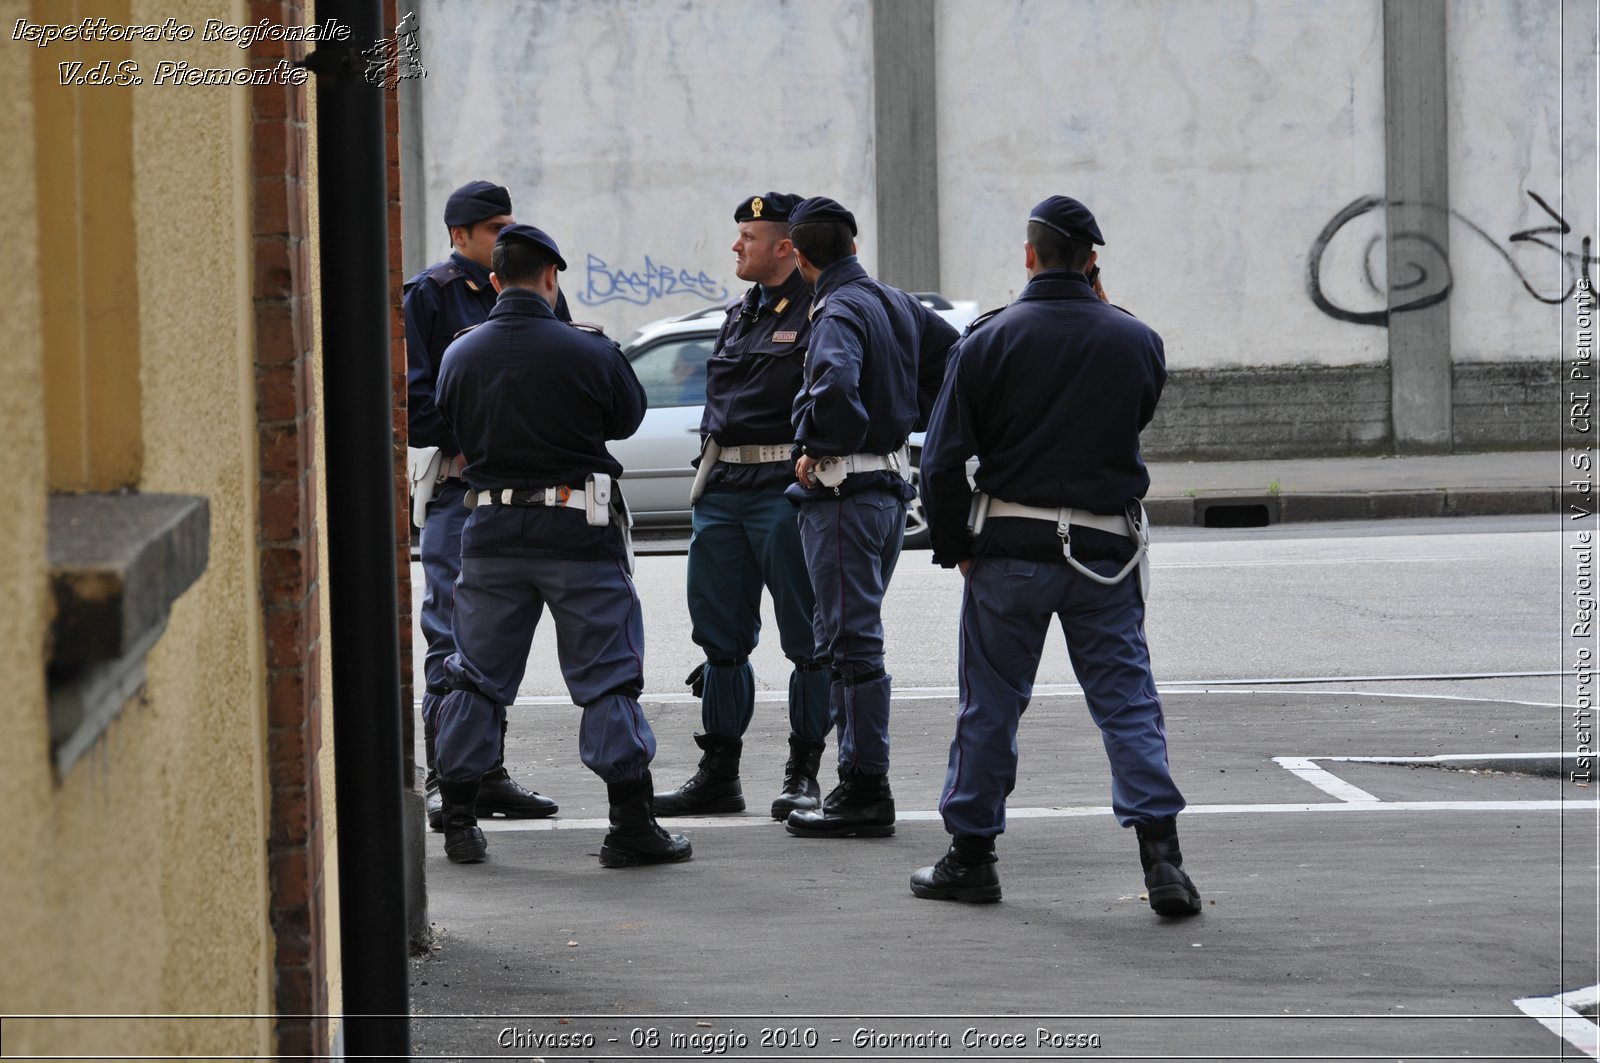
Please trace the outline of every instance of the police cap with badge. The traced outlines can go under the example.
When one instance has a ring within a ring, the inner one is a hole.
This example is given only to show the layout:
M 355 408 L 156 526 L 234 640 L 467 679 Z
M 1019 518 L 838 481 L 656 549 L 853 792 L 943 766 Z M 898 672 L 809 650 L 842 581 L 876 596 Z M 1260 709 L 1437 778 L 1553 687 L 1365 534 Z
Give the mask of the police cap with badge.
M 770 192 L 761 195 L 756 195 L 742 201 L 735 207 L 734 220 L 738 223 L 753 221 L 762 221 L 790 223 L 792 209 L 803 200 L 798 195 L 786 193 Z

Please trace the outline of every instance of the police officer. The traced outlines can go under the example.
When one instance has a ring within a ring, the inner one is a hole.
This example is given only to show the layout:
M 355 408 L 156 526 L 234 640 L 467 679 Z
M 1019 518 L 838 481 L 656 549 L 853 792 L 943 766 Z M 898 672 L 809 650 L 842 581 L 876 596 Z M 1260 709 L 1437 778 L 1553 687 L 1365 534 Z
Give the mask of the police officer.
M 444 664 L 448 692 L 437 708 L 437 753 L 447 858 L 455 862 L 478 862 L 487 850 L 475 813 L 482 777 L 495 762 L 506 706 L 516 697 L 536 625 L 548 605 L 556 627 L 558 659 L 574 704 L 581 706 L 579 757 L 607 783 L 612 825 L 599 854 L 604 867 L 686 860 L 692 853 L 687 839 L 662 832 L 650 810 L 655 739 L 636 699 L 642 690 L 642 614 L 629 571 L 625 511 L 612 481 L 623 472 L 604 444 L 636 432 L 646 409 L 644 390 L 616 345 L 591 331 L 557 320 L 558 271 L 567 266 L 552 238 L 531 225 L 511 224 L 502 229 L 493 248 L 491 281 L 500 295 L 486 322 L 459 338 L 446 352 L 438 382 L 439 411 L 461 445 L 472 511 L 463 533 L 462 568 L 456 587 L 455 651 Z
M 743 736 L 753 717 L 755 688 L 749 655 L 759 640 L 761 586 L 770 591 L 784 652 L 794 665 L 789 684 L 790 755 L 771 816 L 782 821 L 792 810 L 816 808 L 821 798 L 817 775 L 828 729 L 828 677 L 817 657 L 813 625 L 814 599 L 792 506 L 783 493 L 793 480 L 791 408 L 800 384 L 809 331 L 809 286 L 796 265 L 787 222 L 799 196 L 771 192 L 741 201 L 734 210 L 736 276 L 754 283 L 744 297 L 730 305 L 706 369 L 701 455 L 693 505 L 693 532 L 688 553 L 688 601 L 694 642 L 705 650 L 706 660 L 689 678 L 702 696 L 702 733 L 694 737 L 703 753 L 697 772 L 678 789 L 655 795 L 654 808 L 658 816 L 740 812 L 746 808 L 739 773 Z
M 1119 822 L 1136 830 L 1150 906 L 1164 916 L 1198 913 L 1200 896 L 1184 869 L 1174 819 L 1185 803 L 1170 773 L 1161 704 L 1154 685 L 1144 632 L 1142 499 L 1150 482 L 1139 452 L 1139 433 L 1152 417 L 1166 377 L 1162 340 L 1151 328 L 1096 295 L 1096 246 L 1105 244 L 1093 214 L 1075 199 L 1055 195 L 1035 207 L 1028 222 L 1025 261 L 1029 281 L 1016 302 L 973 323 L 953 355 L 922 454 L 922 486 L 936 562 L 959 567 L 966 580 L 960 632 L 960 706 L 939 810 L 954 843 L 938 863 L 915 872 L 910 887 L 917 897 L 982 902 L 1001 898 L 993 839 L 1005 830 L 1005 802 L 1016 780 L 1018 722 L 1028 703 L 1049 624 L 1059 616 L 1072 662 L 1111 763 L 1113 810 Z M 965 462 L 977 457 L 978 505 L 973 506 Z M 967 524 L 987 508 L 975 537 Z
M 444 687 L 444 662 L 453 650 L 452 619 L 455 581 L 460 569 L 461 535 L 467 517 L 460 445 L 435 406 L 435 390 L 442 354 L 459 332 L 483 322 L 496 302 L 489 278 L 490 255 L 499 231 L 512 222 L 510 194 L 505 188 L 480 179 L 459 187 L 448 199 L 443 217 L 454 249 L 448 259 L 428 267 L 404 285 L 404 303 L 408 373 L 408 430 L 410 447 L 435 449 L 438 454 L 431 490 L 420 540 L 420 552 L 426 586 L 419 620 L 427 645 L 425 669 L 426 687 L 422 705 L 427 773 L 425 785 L 427 816 L 431 829 L 442 830 L 442 809 L 435 762 L 435 715 Z M 510 818 L 543 818 L 558 812 L 558 804 L 515 783 L 504 765 L 504 734 L 495 758 L 481 782 L 477 809 L 480 816 L 501 815 Z M 566 319 L 564 301 L 558 315 Z
M 914 297 L 870 278 L 856 257 L 854 215 L 832 199 L 820 197 L 802 200 L 790 213 L 791 235 L 801 271 L 813 289 L 810 344 L 802 387 L 791 413 L 799 454 L 788 496 L 800 506 L 800 534 L 815 595 L 817 644 L 830 663 L 829 709 L 838 732 L 839 783 L 817 809 L 790 812 L 785 830 L 803 837 L 884 836 L 894 833 L 894 803 L 888 779 L 890 679 L 884 668 L 882 601 L 901 551 L 910 487 L 907 435 L 923 427 L 939 388 L 955 330 Z

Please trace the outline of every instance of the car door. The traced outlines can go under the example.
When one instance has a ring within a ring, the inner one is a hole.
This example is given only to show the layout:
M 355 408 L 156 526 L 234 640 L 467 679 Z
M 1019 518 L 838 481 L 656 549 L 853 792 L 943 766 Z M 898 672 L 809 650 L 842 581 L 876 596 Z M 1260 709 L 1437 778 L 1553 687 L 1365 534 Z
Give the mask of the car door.
M 705 364 L 713 349 L 717 331 L 713 329 L 702 332 L 673 335 L 625 351 L 647 395 L 648 409 L 641 427 L 630 439 L 609 444 L 610 451 L 624 467 L 623 490 L 636 521 L 641 524 L 689 524 L 690 516 L 689 495 L 695 473 L 691 463 L 700 451 L 699 427 L 704 404 Z

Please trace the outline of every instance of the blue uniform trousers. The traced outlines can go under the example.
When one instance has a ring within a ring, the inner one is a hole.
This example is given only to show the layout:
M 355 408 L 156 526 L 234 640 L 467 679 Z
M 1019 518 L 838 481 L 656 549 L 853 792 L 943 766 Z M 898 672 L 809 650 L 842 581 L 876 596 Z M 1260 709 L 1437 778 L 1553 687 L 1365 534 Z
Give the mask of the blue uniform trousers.
M 881 615 L 883 599 L 903 545 L 906 504 L 888 491 L 868 489 L 856 493 L 809 502 L 800 507 L 800 533 L 816 599 L 816 644 L 832 668 L 828 705 L 838 737 L 839 767 L 865 774 L 885 774 L 889 765 L 890 678 L 884 670 L 884 632 Z
M 1005 800 L 1014 787 L 1018 757 L 1016 736 L 1021 715 L 1027 707 L 1051 618 L 1059 616 L 1071 661 L 1111 764 L 1113 812 L 1124 827 L 1175 816 L 1186 804 L 1170 775 L 1162 709 L 1153 681 L 1135 573 L 1110 588 L 1091 581 L 1065 565 L 1003 558 L 978 558 L 967 577 L 961 620 L 959 666 L 960 705 L 940 809 L 948 833 L 991 837 L 1005 831 Z M 1109 560 L 1086 563 L 1100 575 L 1114 575 L 1120 566 Z
M 443 782 L 464 782 L 480 778 L 496 761 L 505 706 L 514 700 L 523 675 L 536 626 L 548 604 L 556 629 L 558 658 L 572 701 L 582 709 L 578 746 L 582 762 L 608 783 L 635 781 L 644 776 L 656 751 L 655 738 L 636 700 L 642 689 L 643 624 L 640 603 L 622 560 L 581 561 L 519 557 L 468 557 L 464 558 L 455 596 L 455 653 L 445 662 L 446 683 L 453 688 L 440 702 L 437 719 L 437 769 Z
M 420 538 L 420 555 L 425 584 L 419 621 L 426 643 L 425 678 L 428 689 L 422 699 L 422 713 L 425 724 L 432 724 L 442 695 L 438 693 L 446 684 L 445 661 L 454 652 L 453 623 L 455 583 L 460 572 L 462 532 L 471 511 L 464 504 L 466 485 L 462 480 L 452 479 L 438 485 L 429 503 Z
M 829 730 L 828 677 L 817 658 L 814 624 L 815 601 L 801 544 L 794 506 L 783 495 L 783 483 L 756 490 L 708 490 L 695 504 L 687 567 L 688 604 L 694 642 L 706 651 L 701 723 L 706 733 L 733 738 L 742 738 L 754 714 L 754 675 L 748 657 L 758 643 L 761 625 L 761 592 L 764 584 L 771 593 L 783 652 L 795 665 L 789 684 L 790 732 L 807 739 L 823 739 Z

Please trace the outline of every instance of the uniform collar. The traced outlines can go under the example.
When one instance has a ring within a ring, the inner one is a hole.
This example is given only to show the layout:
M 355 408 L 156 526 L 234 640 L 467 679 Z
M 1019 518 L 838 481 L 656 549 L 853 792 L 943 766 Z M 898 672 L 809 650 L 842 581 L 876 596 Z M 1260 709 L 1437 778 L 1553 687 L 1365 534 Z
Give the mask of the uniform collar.
M 1050 298 L 1051 299 L 1076 298 L 1099 299 L 1086 276 L 1081 272 L 1065 269 L 1050 269 L 1042 272 L 1031 278 L 1019 296 L 1019 300 Z
M 489 270 L 457 251 L 452 251 L 451 259 L 467 278 L 481 289 L 493 290 L 489 277 Z
M 555 318 L 555 314 L 549 303 L 540 295 L 532 290 L 512 287 L 503 289 L 490 313 L 490 318 L 512 315 Z
M 816 284 L 814 302 L 819 302 L 832 291 L 850 282 L 869 278 L 869 276 L 861 265 L 857 256 L 851 255 L 827 267 L 819 274 Z
M 791 273 L 789 277 L 779 285 L 768 288 L 756 285 L 758 305 L 763 308 L 775 307 L 786 299 L 792 304 L 808 293 L 808 287 L 800 270 L 796 268 Z

